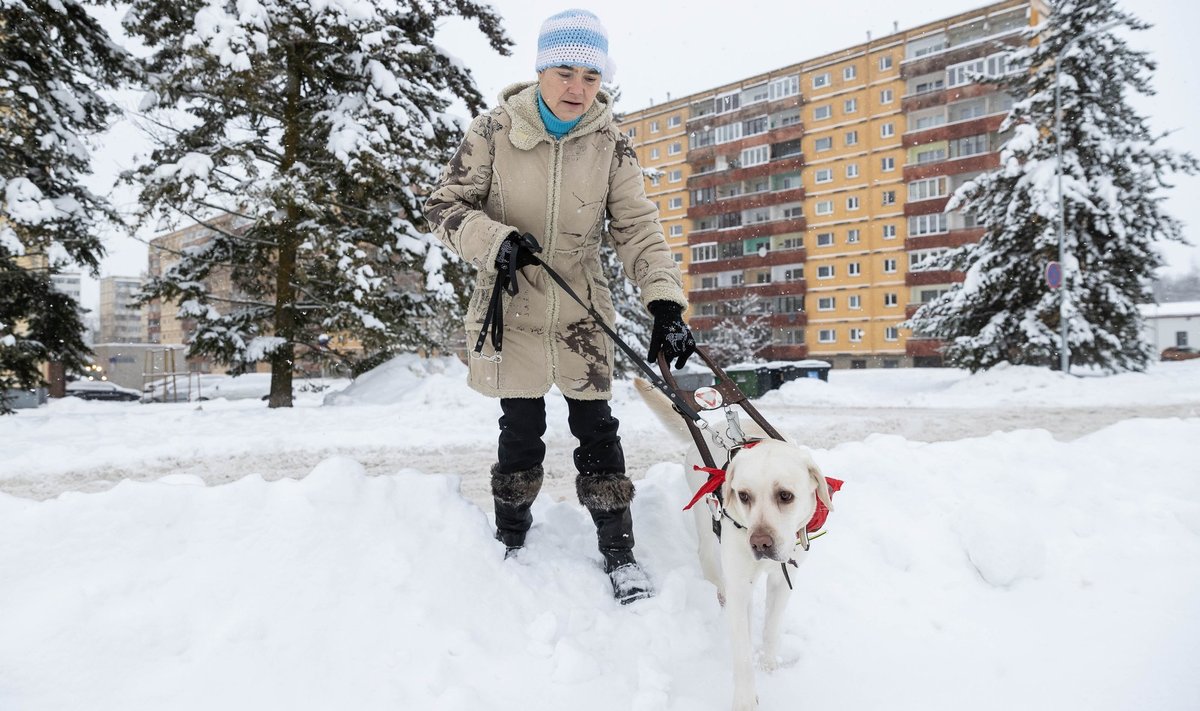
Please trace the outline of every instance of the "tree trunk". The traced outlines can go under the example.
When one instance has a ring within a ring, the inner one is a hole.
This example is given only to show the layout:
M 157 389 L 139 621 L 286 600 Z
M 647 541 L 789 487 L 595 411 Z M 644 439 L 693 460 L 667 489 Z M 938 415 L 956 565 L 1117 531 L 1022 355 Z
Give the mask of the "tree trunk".
M 278 231 L 276 238 L 278 246 L 275 287 L 274 334 L 285 342 L 274 351 L 271 360 L 271 386 L 269 400 L 269 408 L 293 407 L 292 387 L 296 333 L 295 293 L 293 278 L 296 269 L 297 241 L 295 226 L 298 220 L 298 209 L 294 203 L 288 203 L 286 210 L 287 219 L 277 227 Z M 279 170 L 285 176 L 296 163 L 299 149 L 300 128 L 298 115 L 301 89 L 299 61 L 293 44 L 288 51 L 287 67 L 288 77 L 284 119 L 283 156 Z

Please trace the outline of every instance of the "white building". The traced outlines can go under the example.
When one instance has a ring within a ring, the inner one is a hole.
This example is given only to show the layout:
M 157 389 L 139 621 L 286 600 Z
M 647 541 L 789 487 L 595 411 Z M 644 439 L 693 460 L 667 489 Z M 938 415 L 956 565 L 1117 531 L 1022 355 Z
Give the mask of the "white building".
M 77 272 L 65 272 L 51 275 L 51 282 L 56 290 L 71 297 L 78 303 L 81 301 L 81 274 Z
M 1144 339 L 1153 346 L 1154 353 L 1161 353 L 1163 349 L 1173 346 L 1181 346 L 1200 347 L 1200 301 L 1148 304 L 1138 306 L 1145 321 Z
M 144 332 L 142 307 L 136 303 L 135 297 L 142 287 L 142 279 L 134 277 L 103 277 L 100 282 L 100 303 L 99 314 L 100 328 L 99 343 L 137 343 L 143 340 Z

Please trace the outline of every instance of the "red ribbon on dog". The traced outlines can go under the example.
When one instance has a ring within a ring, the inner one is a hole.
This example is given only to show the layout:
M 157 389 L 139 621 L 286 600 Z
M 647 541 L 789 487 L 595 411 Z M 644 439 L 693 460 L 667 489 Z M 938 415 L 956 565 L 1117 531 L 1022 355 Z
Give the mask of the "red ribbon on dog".
M 690 510 L 702 497 L 715 491 L 723 484 L 726 474 L 725 470 L 694 465 L 694 470 L 708 472 L 709 478 L 697 491 L 691 500 L 682 510 Z M 810 533 L 816 532 L 824 526 L 829 514 L 829 508 L 818 498 L 815 512 L 806 526 L 806 530 Z M 825 477 L 831 496 L 842 488 L 844 482 L 835 478 Z

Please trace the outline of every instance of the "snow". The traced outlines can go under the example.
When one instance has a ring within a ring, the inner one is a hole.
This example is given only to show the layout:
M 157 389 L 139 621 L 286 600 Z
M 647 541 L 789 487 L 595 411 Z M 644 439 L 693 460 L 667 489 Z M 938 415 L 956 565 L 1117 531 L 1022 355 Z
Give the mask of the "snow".
M 624 709 L 700 711 L 730 707 L 729 642 L 713 590 L 699 572 L 681 465 L 672 456 L 634 473 L 637 549 L 658 595 L 625 608 L 612 600 L 588 516 L 572 499 L 538 498 L 528 548 L 510 562 L 491 535 L 490 508 L 477 505 L 462 489 L 472 470 L 420 471 L 398 458 L 384 475 L 370 476 L 357 457 L 333 456 L 271 483 L 250 469 L 229 472 L 230 483 L 208 487 L 198 477 L 176 474 L 148 482 L 124 481 L 101 493 L 66 492 L 44 502 L 0 493 L 0 708 L 177 709 Z M 766 416 L 796 401 L 818 414 L 822 407 L 1077 408 L 1192 403 L 1190 416 L 1127 419 L 1068 442 L 1038 429 L 1016 429 L 955 441 L 925 442 L 882 432 L 813 453 L 826 474 L 846 480 L 823 536 L 796 573 L 777 672 L 758 672 L 761 709 L 1196 709 L 1200 702 L 1200 485 L 1195 466 L 1200 436 L 1200 362 L 1154 363 L 1144 376 L 1072 377 L 1016 366 L 971 376 L 956 370 L 831 371 L 829 382 L 797 381 L 757 401 Z M 61 401 L 0 420 L 0 482 L 108 466 L 134 473 L 154 458 L 217 458 L 239 449 L 277 456 L 330 444 L 377 448 L 402 440 L 445 451 L 495 439 L 495 403 L 466 389 L 461 362 L 405 356 L 385 364 L 331 395 L 304 392 L 291 410 L 268 410 L 257 400 L 155 405 Z M 614 398 L 625 441 L 665 437 L 623 382 Z M 561 398 L 551 398 L 551 428 L 565 428 Z
M 1138 308 L 1144 318 L 1200 316 L 1200 301 L 1188 301 L 1184 302 L 1172 302 L 1168 303 L 1139 305 Z

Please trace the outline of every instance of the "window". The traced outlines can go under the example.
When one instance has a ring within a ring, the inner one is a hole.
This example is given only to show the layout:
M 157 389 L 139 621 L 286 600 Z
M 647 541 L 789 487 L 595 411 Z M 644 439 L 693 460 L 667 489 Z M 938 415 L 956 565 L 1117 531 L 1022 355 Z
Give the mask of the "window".
M 668 155 L 677 155 L 681 153 L 681 142 L 675 142 L 671 143 L 668 149 Z
M 820 297 L 818 300 L 818 311 L 833 311 L 836 307 L 836 297 Z
M 820 106 L 814 107 L 813 112 L 813 120 L 822 120 L 830 118 L 832 115 L 832 109 L 830 105 L 824 105 Z
M 771 178 L 771 190 L 787 190 L 797 188 L 801 186 L 801 175 L 799 171 L 792 171 L 792 172 L 773 175 Z
M 884 294 L 884 307 L 894 307 L 898 305 L 898 298 L 896 293 L 892 292 L 888 292 Z
M 894 97 L 894 93 L 892 89 L 883 89 L 880 93 L 880 104 L 888 104 L 892 102 Z
M 861 263 L 857 262 L 852 262 L 848 264 L 848 274 L 851 276 L 861 276 Z
M 651 133 L 655 133 L 659 132 L 660 128 L 658 121 L 652 121 L 650 124 L 649 129 Z
M 882 191 L 882 205 L 885 206 L 894 205 L 896 202 L 896 192 L 893 190 L 889 191 Z
M 676 210 L 682 208 L 682 197 L 674 197 L 669 199 L 668 205 L 668 209 Z
M 629 129 L 626 133 L 627 137 L 632 138 L 637 137 L 637 127 L 635 126 Z
M 739 122 L 737 123 L 721 125 L 716 127 L 714 133 L 714 142 L 718 145 L 740 139 L 742 136 L 743 123 Z
M 884 55 L 879 58 L 879 67 L 880 71 L 884 71 L 893 68 L 893 59 L 892 55 Z
M 814 89 L 826 87 L 830 85 L 830 74 L 826 72 L 822 74 L 812 77 L 812 85 Z
M 895 123 L 889 122 L 881 125 L 880 129 L 881 137 L 890 137 L 895 135 Z
M 857 109 L 857 99 L 848 99 L 844 101 L 843 110 L 845 114 L 851 114 L 856 113 Z
M 682 182 L 682 169 L 674 169 L 668 174 L 668 178 L 669 182 L 673 183 Z
M 883 260 L 883 273 L 895 273 L 897 270 L 897 260 L 893 258 L 888 258 Z
M 769 127 L 768 116 L 761 116 L 743 122 L 743 136 L 750 136 L 762 134 L 767 132 Z
M 696 245 L 691 248 L 692 258 L 691 262 L 701 262 L 714 261 L 718 259 L 718 246 L 714 243 L 708 244 Z
M 930 112 L 914 116 L 911 121 L 912 130 L 916 131 L 929 129 L 937 126 L 942 125 L 946 122 L 946 111 L 940 107 Z
M 682 122 L 680 115 L 674 115 L 669 118 L 667 124 L 667 128 L 674 128 L 680 126 Z
M 778 159 L 802 154 L 802 142 L 800 138 L 771 144 L 771 159 Z
M 881 159 L 881 172 L 889 172 L 895 170 L 895 161 L 894 157 L 886 157 Z
M 843 80 L 848 81 L 855 79 L 857 75 L 857 71 L 856 66 L 852 65 L 844 68 L 843 71 Z
M 776 249 L 781 251 L 788 250 L 802 249 L 804 245 L 802 236 L 793 236 L 784 238 L 780 241 Z
M 676 264 L 681 264 L 683 261 L 683 254 L 677 251 L 673 251 L 672 255 L 674 260 Z
M 861 342 L 863 338 L 863 329 L 859 328 L 850 328 L 848 333 L 849 341 L 854 343 Z
M 816 237 L 816 242 L 818 247 L 832 246 L 834 243 L 834 234 L 831 232 L 825 232 L 823 233 L 818 233 Z
M 769 94 L 768 85 L 764 83 L 744 90 L 742 96 L 743 105 L 749 105 L 769 100 Z
M 917 164 L 923 164 L 945 160 L 946 156 L 946 150 L 943 146 L 936 148 L 928 149 L 916 152 L 916 160 Z
M 784 280 L 790 282 L 803 280 L 803 267 L 797 266 L 784 270 Z M 803 308 L 796 308 L 797 312 Z
M 978 135 L 955 139 L 950 142 L 951 158 L 958 158 L 986 153 L 989 151 L 989 137 L 986 133 Z
M 857 163 L 850 163 L 846 165 L 845 172 L 847 178 L 853 178 L 858 177 L 859 173 L 859 168 Z
M 736 110 L 740 107 L 740 92 L 733 92 L 725 95 L 716 97 L 715 102 L 715 113 L 725 113 Z
M 941 197 L 947 194 L 945 176 L 911 182 L 908 186 L 908 201 L 918 201 Z
M 660 153 L 659 148 L 656 147 L 651 149 L 650 154 L 650 159 L 657 159 L 660 157 Z
M 858 144 L 858 132 L 855 130 L 845 132 L 845 146 L 852 146 Z
M 889 225 L 884 225 L 882 231 L 882 237 L 885 239 L 894 239 L 896 236 L 896 229 L 895 225 Z
M 928 269 L 933 268 L 939 257 L 949 251 L 946 247 L 945 248 L 933 249 L 913 251 L 908 254 L 910 271 L 922 271 Z
M 1188 331 L 1176 331 L 1175 334 L 1175 345 L 1178 347 L 1188 347 Z
M 769 162 L 770 158 L 770 147 L 766 145 L 762 145 L 742 150 L 740 157 L 740 166 L 745 167 L 763 164 Z
M 795 204 L 796 205 L 784 206 L 781 211 L 782 219 L 799 219 L 803 217 L 803 209 L 801 205 Z
M 909 236 L 913 237 L 932 234 L 941 234 L 948 232 L 947 221 L 947 217 L 945 213 L 936 213 L 909 217 Z
M 847 233 L 847 244 L 855 244 L 860 242 L 861 234 L 860 229 L 850 229 Z
M 835 265 L 824 265 L 822 266 L 818 266 L 817 271 L 817 279 L 827 279 L 835 277 Z
M 769 85 L 769 97 L 772 101 L 789 96 L 793 96 L 799 93 L 799 75 L 795 75 L 772 81 Z
M 848 297 L 848 308 L 852 309 L 857 310 L 861 309 L 861 295 L 852 295 Z
M 716 276 L 706 276 L 701 278 L 700 290 L 714 289 L 718 287 L 718 280 Z
M 832 149 L 832 144 L 833 140 L 832 137 L 822 137 L 816 139 L 814 143 L 815 152 L 824 152 Z
M 887 327 L 885 330 L 885 335 L 884 337 L 886 341 L 897 341 L 899 338 L 899 332 L 897 327 Z
M 683 235 L 683 226 L 679 224 L 675 224 L 669 226 L 669 237 L 679 237 Z
M 739 273 L 730 275 L 729 280 L 729 284 L 732 286 L 739 286 L 744 284 L 744 274 Z
M 860 200 L 858 196 L 851 196 L 846 198 L 846 209 L 850 211 L 858 210 L 860 206 Z
M 833 181 L 833 170 L 828 168 L 816 170 L 815 177 L 815 182 L 819 184 L 831 182 Z
M 818 201 L 816 205 L 815 212 L 816 215 L 829 215 L 833 213 L 833 204 L 831 200 L 825 200 L 823 201 Z
M 818 341 L 821 343 L 832 343 L 836 342 L 836 329 L 822 329 L 818 331 Z

